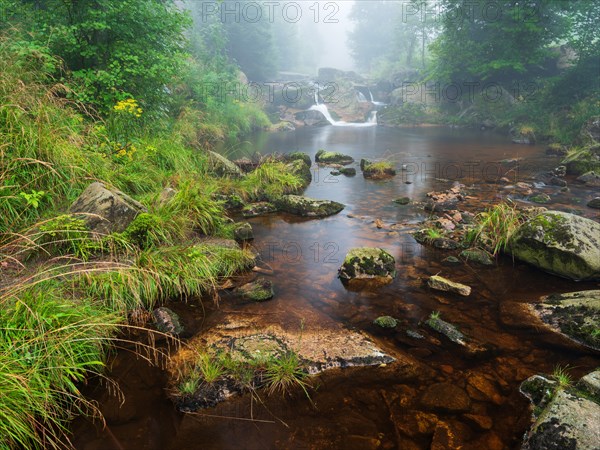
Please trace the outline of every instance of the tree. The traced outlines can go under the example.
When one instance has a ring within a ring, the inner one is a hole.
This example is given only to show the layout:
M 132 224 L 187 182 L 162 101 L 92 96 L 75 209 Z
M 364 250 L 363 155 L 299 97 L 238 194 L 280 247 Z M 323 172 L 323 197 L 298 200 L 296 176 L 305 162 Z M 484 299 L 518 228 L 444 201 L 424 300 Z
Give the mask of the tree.
M 95 105 L 101 110 L 106 111 L 119 100 L 133 96 L 147 109 L 158 108 L 166 95 L 166 86 L 184 62 L 184 44 L 183 33 L 189 22 L 188 16 L 169 0 L 69 0 L 22 0 L 23 4 L 31 6 L 35 37 L 49 46 L 52 52 L 63 59 L 71 75 L 70 82 L 77 84 L 78 99 Z

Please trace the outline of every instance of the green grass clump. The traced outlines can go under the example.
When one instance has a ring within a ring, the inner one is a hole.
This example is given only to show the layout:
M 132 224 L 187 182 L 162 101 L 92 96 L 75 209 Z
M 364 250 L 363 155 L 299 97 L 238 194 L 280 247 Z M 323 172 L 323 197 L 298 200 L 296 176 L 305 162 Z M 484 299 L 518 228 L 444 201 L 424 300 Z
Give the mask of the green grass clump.
M 489 250 L 494 256 L 501 252 L 505 251 L 511 237 L 521 224 L 527 220 L 526 215 L 519 211 L 513 203 L 509 201 L 504 201 L 483 212 L 478 214 L 475 218 L 475 227 L 467 234 L 466 239 L 467 243 L 471 245 L 480 245 Z
M 64 448 L 68 442 L 66 435 L 68 422 L 76 414 L 93 412 L 94 407 L 83 398 L 78 386 L 91 373 L 102 373 L 106 352 L 122 318 L 86 300 L 78 301 L 64 298 L 57 282 L 48 281 L 20 291 L 18 297 L 5 290 L 0 295 L 0 381 L 0 448 Z
M 255 201 L 268 200 L 276 198 L 282 195 L 296 193 L 303 187 L 303 183 L 299 176 L 289 173 L 289 170 L 285 163 L 274 161 L 270 161 L 263 164 L 249 174 L 240 182 L 240 186 L 245 198 Z
M 377 162 L 367 165 L 366 169 L 371 172 L 381 173 L 382 174 L 390 171 L 394 171 L 394 165 L 391 163 L 384 161 L 379 161 L 381 162 Z
M 560 388 L 566 388 L 571 386 L 573 381 L 571 375 L 568 374 L 568 366 L 563 367 L 558 364 L 553 371 L 552 376 L 558 383 Z

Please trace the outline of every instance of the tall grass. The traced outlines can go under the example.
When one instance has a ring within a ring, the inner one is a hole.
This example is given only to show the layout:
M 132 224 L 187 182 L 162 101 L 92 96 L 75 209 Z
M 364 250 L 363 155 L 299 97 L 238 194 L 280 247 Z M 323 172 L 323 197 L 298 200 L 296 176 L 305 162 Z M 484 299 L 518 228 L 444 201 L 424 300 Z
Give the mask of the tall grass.
M 474 245 L 479 245 L 491 252 L 494 256 L 501 252 L 505 251 L 511 237 L 517 229 L 527 218 L 523 212 L 518 210 L 515 204 L 510 201 L 504 201 L 483 212 L 479 213 L 475 218 L 475 226 L 466 236 L 467 243 Z

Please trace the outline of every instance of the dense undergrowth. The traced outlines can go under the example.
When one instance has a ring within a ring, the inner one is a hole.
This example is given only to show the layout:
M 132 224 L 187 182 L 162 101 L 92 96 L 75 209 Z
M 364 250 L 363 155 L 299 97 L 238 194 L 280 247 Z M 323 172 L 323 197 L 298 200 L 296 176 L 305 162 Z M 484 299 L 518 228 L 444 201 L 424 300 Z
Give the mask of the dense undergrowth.
M 148 118 L 142 102 L 131 97 L 118 101 L 101 117 L 78 101 L 67 86 L 52 77 L 60 63 L 43 48 L 16 45 L 9 34 L 0 39 L 0 448 L 69 448 L 67 433 L 68 420 L 81 413 L 96 413 L 96 409 L 80 394 L 81 383 L 91 375 L 102 376 L 109 349 L 120 343 L 133 318 L 147 317 L 154 306 L 172 298 L 196 299 L 215 292 L 224 280 L 254 266 L 254 256 L 247 250 L 219 245 L 218 239 L 233 237 L 232 225 L 218 194 L 233 195 L 249 200 L 258 200 L 299 190 L 303 183 L 280 162 L 267 161 L 251 174 L 237 179 L 215 176 L 206 150 L 217 141 L 264 125 L 265 117 L 257 105 L 214 105 L 198 111 L 192 105 L 159 120 Z M 122 232 L 99 236 L 88 229 L 85 218 L 67 213 L 70 205 L 92 181 L 100 181 L 135 197 L 149 209 L 138 217 Z M 158 201 L 162 189 L 169 187 L 177 192 L 169 202 Z

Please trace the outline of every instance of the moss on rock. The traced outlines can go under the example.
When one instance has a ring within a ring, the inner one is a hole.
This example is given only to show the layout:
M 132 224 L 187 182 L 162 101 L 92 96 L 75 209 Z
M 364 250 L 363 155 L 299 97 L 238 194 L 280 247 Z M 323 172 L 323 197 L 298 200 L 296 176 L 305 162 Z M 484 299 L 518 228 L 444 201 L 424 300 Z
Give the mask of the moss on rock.
M 315 156 L 315 161 L 319 163 L 328 164 L 336 164 L 347 165 L 353 163 L 354 159 L 350 156 L 337 152 L 331 152 L 320 149 Z
M 575 280 L 590 279 L 600 279 L 600 243 L 598 239 L 600 235 L 600 224 L 592 220 L 567 213 L 556 211 L 547 211 L 534 217 L 519 227 L 509 241 L 508 249 L 514 256 L 539 268 L 558 275 Z
M 319 200 L 301 196 L 293 195 L 285 195 L 275 200 L 275 206 L 281 210 L 289 213 L 306 217 L 324 217 L 336 214 L 343 210 L 345 206 L 340 203 L 328 200 Z
M 383 279 L 389 282 L 396 276 L 395 263 L 394 257 L 384 250 L 380 248 L 362 247 L 364 248 L 356 248 L 349 251 L 339 271 L 339 277 L 344 283 L 354 279 Z

